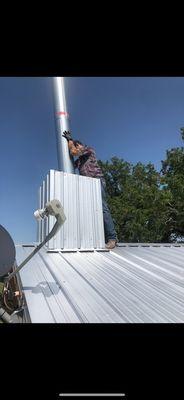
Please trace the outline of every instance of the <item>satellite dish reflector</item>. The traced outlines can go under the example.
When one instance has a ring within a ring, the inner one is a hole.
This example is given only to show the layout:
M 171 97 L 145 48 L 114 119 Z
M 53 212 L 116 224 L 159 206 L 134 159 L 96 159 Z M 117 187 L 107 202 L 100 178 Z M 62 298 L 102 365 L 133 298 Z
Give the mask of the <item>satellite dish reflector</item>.
M 15 246 L 13 241 L 11 237 L 4 227 L 1 224 L 0 226 L 0 276 L 3 276 L 7 274 L 12 268 L 14 264 L 15 260 L 16 251 L 15 250 Z

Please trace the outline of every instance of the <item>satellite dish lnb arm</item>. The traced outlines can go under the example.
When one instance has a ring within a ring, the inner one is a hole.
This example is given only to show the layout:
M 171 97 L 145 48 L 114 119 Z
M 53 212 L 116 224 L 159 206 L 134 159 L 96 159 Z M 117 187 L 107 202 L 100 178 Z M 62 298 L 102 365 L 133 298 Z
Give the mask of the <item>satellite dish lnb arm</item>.
M 59 201 L 54 199 L 46 204 L 45 209 L 39 210 L 37 210 L 34 214 L 37 219 L 42 219 L 49 216 L 50 215 L 55 216 L 56 220 L 56 222 L 53 228 L 49 234 L 46 237 L 43 242 L 39 244 L 27 258 L 17 267 L 15 271 L 14 271 L 9 275 L 5 278 L 6 282 L 8 281 L 19 272 L 36 253 L 54 236 L 55 236 L 58 231 L 64 223 L 66 219 L 63 208 L 60 202 Z

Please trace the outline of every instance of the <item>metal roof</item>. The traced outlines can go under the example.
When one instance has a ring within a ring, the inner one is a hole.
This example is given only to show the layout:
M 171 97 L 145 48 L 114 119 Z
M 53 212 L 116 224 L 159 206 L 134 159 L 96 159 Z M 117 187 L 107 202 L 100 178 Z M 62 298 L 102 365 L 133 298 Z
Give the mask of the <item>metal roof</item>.
M 20 279 L 28 308 L 31 322 L 44 323 L 166 323 L 179 323 L 184 322 L 184 245 L 175 246 L 168 244 L 163 245 L 155 244 L 123 244 L 109 252 L 98 251 L 84 252 L 86 251 L 64 252 L 50 251 L 43 249 L 29 261 L 27 265 L 20 271 Z M 16 250 L 18 264 L 26 258 L 33 248 L 29 246 L 17 245 Z

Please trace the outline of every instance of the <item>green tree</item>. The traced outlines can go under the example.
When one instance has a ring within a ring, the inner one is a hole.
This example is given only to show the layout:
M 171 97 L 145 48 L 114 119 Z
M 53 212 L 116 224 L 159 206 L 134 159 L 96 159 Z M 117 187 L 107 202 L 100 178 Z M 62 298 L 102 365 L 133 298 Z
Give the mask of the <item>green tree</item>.
M 124 189 L 126 183 L 129 179 L 131 172 L 132 165 L 130 163 L 118 158 L 119 157 L 112 157 L 110 163 L 109 161 L 103 162 L 100 160 L 98 161 L 103 171 L 106 182 L 107 190 L 108 193 L 111 198 L 120 195 Z
M 109 206 L 115 223 L 118 239 L 123 242 L 157 242 L 168 241 L 170 236 L 170 214 L 168 217 L 168 205 L 171 200 L 171 194 L 167 186 L 162 188 L 163 184 L 160 175 L 155 169 L 153 164 L 149 163 L 145 165 L 139 162 L 135 166 L 117 157 L 112 157 L 111 162 L 107 161 L 105 162 L 99 161 L 106 180 Z
M 168 214 L 170 220 L 171 230 L 172 235 L 173 233 L 173 238 L 177 238 L 179 236 L 184 236 L 184 173 L 183 175 L 184 167 L 184 147 L 178 148 L 179 147 L 167 150 L 166 155 L 166 159 L 162 163 L 161 175 L 165 185 L 171 194 L 171 199 L 169 203 Z M 184 138 L 184 128 L 179 129 L 183 140 Z

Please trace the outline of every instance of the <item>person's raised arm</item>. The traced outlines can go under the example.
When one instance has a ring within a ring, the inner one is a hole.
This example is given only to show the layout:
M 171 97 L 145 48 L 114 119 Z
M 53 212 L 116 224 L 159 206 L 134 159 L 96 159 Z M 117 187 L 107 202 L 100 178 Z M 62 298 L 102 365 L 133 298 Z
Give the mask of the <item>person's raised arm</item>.
M 75 156 L 79 156 L 81 153 L 79 149 L 78 150 L 74 144 L 73 140 L 69 140 L 68 143 L 69 150 L 71 154 L 71 155 Z
M 66 138 L 65 139 L 69 142 L 68 143 L 69 150 L 71 155 L 76 156 L 80 155 L 80 151 L 78 150 L 74 144 L 74 142 L 71 135 L 69 131 L 65 131 L 62 136 Z

